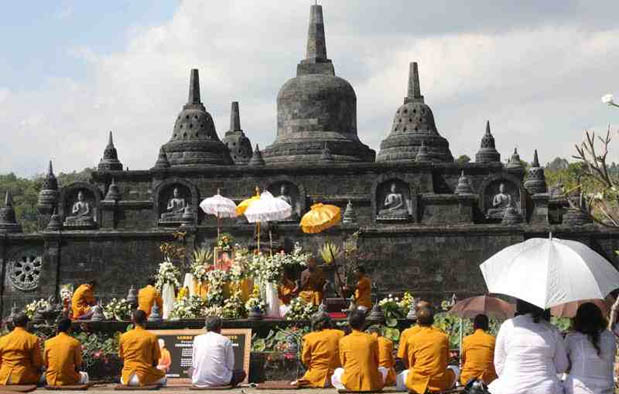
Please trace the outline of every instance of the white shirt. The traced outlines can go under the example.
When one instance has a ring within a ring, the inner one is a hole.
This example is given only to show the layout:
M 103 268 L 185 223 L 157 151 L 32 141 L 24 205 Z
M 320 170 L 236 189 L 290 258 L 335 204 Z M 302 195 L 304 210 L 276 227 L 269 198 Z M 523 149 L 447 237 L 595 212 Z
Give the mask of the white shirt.
M 616 347 L 614 335 L 609 330 L 604 330 L 600 335 L 599 341 L 600 353 L 599 355 L 587 335 L 578 332 L 570 333 L 566 338 L 566 346 L 569 358 L 571 362 L 571 369 L 564 384 L 566 393 L 571 394 L 610 394 L 614 393 L 613 369 Z
M 234 359 L 233 346 L 231 341 L 223 335 L 213 332 L 208 332 L 205 334 L 196 336 L 193 343 L 192 364 L 193 369 L 192 380 L 193 384 L 199 386 L 222 386 L 230 384 L 234 367 Z
M 568 366 L 568 361 L 564 343 L 559 331 L 543 319 L 535 323 L 530 314 L 515 317 L 504 322 L 500 329 L 496 339 L 494 362 L 496 371 L 499 377 L 491 383 L 489 390 L 494 394 L 559 394 L 563 392 L 562 386 L 556 374 L 564 373 Z

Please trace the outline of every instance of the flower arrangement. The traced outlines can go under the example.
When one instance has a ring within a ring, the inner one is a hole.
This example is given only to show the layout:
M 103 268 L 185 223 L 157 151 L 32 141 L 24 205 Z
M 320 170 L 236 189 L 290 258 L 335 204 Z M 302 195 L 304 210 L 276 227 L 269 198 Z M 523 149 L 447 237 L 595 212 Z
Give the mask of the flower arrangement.
M 313 303 L 308 303 L 299 297 L 295 297 L 297 298 L 292 299 L 289 305 L 289 309 L 285 316 L 285 320 L 309 320 L 313 314 L 317 313 L 318 307 L 312 304 Z
M 406 291 L 399 302 L 398 301 L 398 305 L 400 309 L 401 314 L 405 316 L 409 312 L 415 301 L 415 299 L 410 292 Z
M 192 254 L 190 270 L 195 279 L 201 282 L 206 281 L 210 263 L 211 263 L 213 256 L 213 252 L 205 248 L 200 249 L 196 249 Z
M 221 316 L 225 319 L 238 319 L 246 317 L 247 313 L 243 304 L 241 291 L 237 290 L 229 297 L 225 300 Z
M 262 298 L 260 292 L 260 288 L 255 285 L 253 291 L 250 297 L 245 304 L 246 313 L 255 312 L 265 313 L 266 309 L 266 304 Z
M 247 270 L 253 277 L 258 279 L 261 283 L 276 283 L 281 280 L 285 267 L 290 266 L 307 266 L 307 261 L 312 255 L 308 253 L 304 253 L 299 244 L 296 244 L 292 253 L 287 254 L 282 251 L 271 256 L 264 255 L 259 253 L 252 256 L 247 259 Z
M 178 302 L 182 300 L 188 296 L 189 294 L 189 290 L 187 287 L 184 287 L 180 288 L 177 294 L 176 301 Z
M 103 307 L 103 313 L 106 319 L 110 320 L 114 319 L 119 321 L 123 321 L 130 320 L 131 314 L 131 306 L 129 302 L 125 299 L 118 299 L 114 298 Z
M 397 318 L 403 318 L 405 315 L 400 307 L 400 300 L 398 297 L 394 297 L 390 293 L 388 296 L 379 301 L 379 305 L 383 311 L 385 316 L 386 325 L 389 327 L 393 327 L 397 326 Z
M 192 296 L 188 297 L 184 297 L 176 302 L 172 311 L 170 315 L 171 319 L 175 320 L 184 319 L 194 319 L 202 316 L 202 313 L 205 306 L 205 302 L 201 297 L 197 296 Z
M 232 249 L 233 242 L 233 238 L 230 234 L 226 233 L 223 233 L 219 235 L 219 236 L 216 243 L 216 247 L 222 251 L 231 251 Z
M 220 270 L 215 269 L 208 272 L 207 277 L 208 286 L 209 284 L 206 300 L 208 306 L 223 306 L 224 302 L 224 286 L 227 280 L 228 280 L 226 271 Z
M 170 284 L 176 288 L 180 287 L 179 279 L 181 274 L 179 269 L 168 259 L 167 259 L 160 263 L 158 271 L 156 275 L 156 282 L 155 287 L 161 292 L 165 284 Z
M 32 319 L 37 311 L 39 310 L 43 310 L 47 309 L 51 306 L 50 305 L 48 301 L 44 299 L 41 299 L 33 301 L 25 306 L 24 311 L 26 315 L 27 315 L 29 319 Z
M 219 306 L 213 306 L 209 307 L 203 308 L 202 315 L 206 317 L 211 316 L 222 316 L 224 312 L 223 311 L 223 307 Z

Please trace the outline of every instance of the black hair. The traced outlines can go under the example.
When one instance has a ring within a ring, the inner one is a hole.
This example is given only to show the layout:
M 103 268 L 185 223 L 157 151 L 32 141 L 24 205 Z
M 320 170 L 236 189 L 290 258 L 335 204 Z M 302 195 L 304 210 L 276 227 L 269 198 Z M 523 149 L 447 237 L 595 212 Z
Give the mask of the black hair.
M 71 326 L 71 320 L 66 318 L 64 318 L 59 321 L 57 326 L 57 330 L 59 333 L 62 332 L 66 333 L 70 330 Z
M 349 313 L 348 319 L 349 325 L 350 325 L 352 329 L 358 330 L 362 330 L 364 325 L 365 325 L 365 312 L 357 309 Z
M 206 318 L 205 325 L 207 331 L 210 332 L 217 332 L 221 330 L 222 326 L 222 321 L 220 317 L 216 316 L 210 316 Z
M 487 331 L 489 326 L 489 321 L 488 317 L 484 314 L 478 314 L 474 319 L 473 325 L 474 329 L 481 329 L 485 331 Z
M 580 305 L 573 321 L 573 327 L 575 331 L 582 333 L 588 336 L 589 339 L 596 350 L 599 357 L 601 351 L 600 346 L 600 335 L 607 326 L 607 322 L 598 306 L 593 303 L 588 302 Z
M 537 323 L 544 317 L 545 310 L 541 308 L 520 299 L 518 299 L 516 305 L 517 315 L 521 315 L 530 314 L 532 317 L 534 322 Z
M 319 331 L 324 329 L 331 328 L 331 320 L 329 316 L 325 313 L 319 313 L 321 312 L 314 314 L 311 318 L 311 327 L 313 331 Z
M 19 327 L 24 328 L 26 327 L 30 319 L 29 318 L 24 312 L 19 312 L 13 319 L 13 324 L 15 327 Z
M 97 283 L 97 281 L 95 280 L 91 280 L 87 282 L 85 282 L 89 285 L 93 287 L 96 287 Z
M 133 312 L 133 322 L 138 325 L 140 326 L 144 326 L 147 320 L 146 313 L 141 310 L 137 310 Z

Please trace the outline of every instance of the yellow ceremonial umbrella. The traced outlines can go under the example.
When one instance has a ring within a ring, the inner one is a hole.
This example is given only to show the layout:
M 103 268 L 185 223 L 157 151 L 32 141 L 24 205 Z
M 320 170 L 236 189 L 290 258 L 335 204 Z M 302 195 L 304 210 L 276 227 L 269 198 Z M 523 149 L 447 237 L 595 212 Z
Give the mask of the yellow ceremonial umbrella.
M 249 206 L 254 202 L 260 199 L 260 191 L 258 187 L 256 187 L 256 195 L 244 200 L 236 206 L 236 212 L 237 216 L 239 216 L 243 215 Z
M 312 234 L 319 233 L 338 224 L 341 220 L 341 209 L 334 205 L 318 203 L 311 206 L 310 211 L 303 216 L 300 222 L 300 226 L 303 232 Z

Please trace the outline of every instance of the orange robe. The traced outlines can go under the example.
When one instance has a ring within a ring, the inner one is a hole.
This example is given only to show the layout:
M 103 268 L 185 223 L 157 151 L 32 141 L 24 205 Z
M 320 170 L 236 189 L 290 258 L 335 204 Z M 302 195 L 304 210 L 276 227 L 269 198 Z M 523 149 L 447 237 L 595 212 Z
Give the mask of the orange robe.
M 72 298 L 72 318 L 77 319 L 90 311 L 90 306 L 95 304 L 96 300 L 94 296 L 94 292 L 91 285 L 87 284 L 81 284 L 75 291 Z
M 161 354 L 161 356 L 158 361 L 158 368 L 165 372 L 169 372 L 171 364 L 171 355 L 169 351 L 165 348 L 160 348 Z
M 400 334 L 398 350 L 397 354 L 397 358 L 402 359 L 406 367 L 408 368 L 408 349 L 407 342 L 410 337 L 419 331 L 420 327 L 415 325 L 407 329 L 403 330 L 401 334 Z
M 372 305 L 371 296 L 371 281 L 368 276 L 364 275 L 356 284 L 355 295 L 356 305 L 361 306 L 371 309 Z
M 286 278 L 284 278 L 278 288 L 278 297 L 283 305 L 288 305 L 294 296 L 294 291 L 296 287 L 294 282 Z
M 165 373 L 155 367 L 161 357 L 160 349 L 158 343 L 157 336 L 136 325 L 134 329 L 121 335 L 119 347 L 119 357 L 123 359 L 122 380 L 126 385 L 133 374 L 137 375 L 141 386 L 153 384 L 157 381 L 165 376 Z
M 76 339 L 63 332 L 46 341 L 44 351 L 44 360 L 46 368 L 46 380 L 48 385 L 53 386 L 58 386 L 75 385 L 79 383 L 80 377 L 78 370 L 82 363 L 82 350 L 81 343 Z
M 455 380 L 455 376 L 454 372 L 448 369 L 449 353 L 449 345 L 448 336 L 438 329 L 431 327 L 420 327 L 416 333 L 408 338 L 407 342 L 408 352 L 408 357 L 410 369 L 405 383 L 407 388 L 412 392 L 421 394 L 425 393 L 427 389 L 431 391 L 443 391 L 451 388 Z
M 323 289 L 326 282 L 325 276 L 323 272 L 320 268 L 316 268 L 312 273 L 307 269 L 301 273 L 301 290 L 299 294 L 299 297 L 308 303 L 318 305 L 322 303 L 323 295 Z
M 335 369 L 340 366 L 339 345 L 339 341 L 344 335 L 343 331 L 332 329 L 324 329 L 324 330 L 313 332 L 308 334 L 303 337 L 302 361 L 308 368 L 305 374 L 299 381 L 301 385 L 319 388 L 330 387 L 330 379 Z
M 43 363 L 40 345 L 38 337 L 29 333 L 23 327 L 16 327 L 12 332 L 0 338 L 0 384 L 4 385 L 11 384 L 17 385 L 34 384 L 38 384 L 41 374 L 41 368 Z
M 394 386 L 396 383 L 395 362 L 393 354 L 393 342 L 390 340 L 377 334 L 373 333 L 372 335 L 378 340 L 379 358 L 379 367 L 383 367 L 387 369 L 388 373 L 385 380 L 385 386 Z
M 372 335 L 355 330 L 340 340 L 339 348 L 340 358 L 344 371 L 341 378 L 342 383 L 349 391 L 375 391 L 380 390 L 384 387 L 382 376 L 378 369 L 379 365 L 379 351 L 378 341 Z
M 481 378 L 487 385 L 497 378 L 496 372 L 494 366 L 495 337 L 487 333 L 483 330 L 477 329 L 473 334 L 468 336 L 463 339 L 461 360 L 462 367 L 460 380 L 463 385 L 467 383 L 472 378 Z
M 153 305 L 157 305 L 159 309 L 160 314 L 164 313 L 163 312 L 163 301 L 158 291 L 155 287 L 151 285 L 147 285 L 147 286 L 139 290 L 138 297 L 138 309 L 145 312 L 147 317 L 150 316 Z

